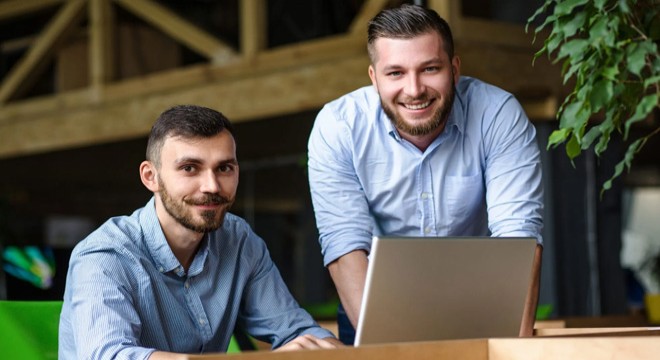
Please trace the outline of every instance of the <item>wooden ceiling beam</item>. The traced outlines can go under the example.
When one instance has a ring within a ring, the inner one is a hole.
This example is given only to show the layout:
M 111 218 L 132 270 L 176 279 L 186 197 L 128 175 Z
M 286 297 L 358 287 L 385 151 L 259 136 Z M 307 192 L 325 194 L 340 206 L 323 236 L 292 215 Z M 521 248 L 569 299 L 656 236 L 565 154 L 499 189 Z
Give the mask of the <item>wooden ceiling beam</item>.
M 177 15 L 169 9 L 150 0 L 114 0 L 121 6 L 181 43 L 203 56 L 209 59 L 215 64 L 221 64 L 229 62 L 236 57 L 236 52 L 228 45 L 186 20 Z
M 101 102 L 106 103 L 117 102 L 154 93 L 176 91 L 181 88 L 201 86 L 213 82 L 225 82 L 240 78 L 251 77 L 257 78 L 264 75 L 286 71 L 288 69 L 335 61 L 349 56 L 366 56 L 364 40 L 345 36 L 336 36 L 284 46 L 258 53 L 255 57 L 219 67 L 202 64 L 125 80 L 105 85 L 101 94 L 95 94 L 86 89 L 58 94 L 41 98 L 36 98 L 12 102 L 0 107 L 0 126 L 4 123 L 27 121 L 50 113 L 74 111 L 78 108 L 89 106 L 96 106 Z M 102 96 L 98 100 L 95 96 Z
M 110 0 L 90 0 L 89 9 L 89 72 L 90 86 L 98 92 L 103 85 L 111 81 L 115 78 L 115 57 L 116 53 L 114 44 L 115 24 L 114 10 Z
M 5 103 L 11 98 L 19 94 L 31 85 L 41 73 L 41 71 L 54 52 L 61 43 L 78 24 L 83 14 L 83 10 L 86 4 L 86 0 L 71 0 L 66 2 L 38 37 L 35 42 L 26 53 L 11 69 L 0 85 L 0 105 Z
M 27 14 L 47 8 L 64 2 L 66 0 L 7 0 L 0 2 L 0 21 L 21 16 Z
M 267 31 L 268 27 L 267 16 L 267 4 L 266 0 L 244 0 L 239 3 L 241 20 L 240 24 L 241 28 L 240 34 L 241 46 L 241 53 L 247 57 L 252 57 L 262 50 L 267 49 Z
M 326 102 L 354 89 L 369 84 L 367 73 L 368 59 L 363 54 L 338 60 L 304 66 L 290 67 L 281 71 L 255 76 L 238 76 L 226 81 L 208 83 L 161 93 L 150 93 L 116 102 L 107 102 L 99 105 L 73 108 L 60 112 L 49 112 L 25 121 L 10 121 L 0 123 L 0 158 L 128 139 L 145 136 L 156 118 L 162 111 L 176 104 L 192 103 L 215 108 L 227 115 L 233 122 L 237 122 L 318 108 Z
M 349 29 L 349 33 L 353 35 L 366 37 L 366 34 L 368 26 L 368 22 L 384 8 L 387 4 L 389 0 L 366 0 L 363 4 L 360 10 L 351 23 Z

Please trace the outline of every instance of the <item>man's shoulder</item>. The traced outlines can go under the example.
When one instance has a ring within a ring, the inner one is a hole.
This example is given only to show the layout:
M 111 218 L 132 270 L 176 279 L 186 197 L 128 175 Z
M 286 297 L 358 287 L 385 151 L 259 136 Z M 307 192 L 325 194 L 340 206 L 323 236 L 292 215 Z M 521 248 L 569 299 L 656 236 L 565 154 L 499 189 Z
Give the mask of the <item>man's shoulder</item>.
M 373 86 L 365 86 L 344 95 L 326 104 L 326 106 L 339 116 L 339 119 L 351 119 L 360 114 L 367 114 L 371 112 L 380 110 L 380 99 L 376 91 Z
M 236 244 L 248 241 L 253 241 L 254 233 L 248 222 L 244 218 L 229 212 L 226 213 L 222 227 L 215 232 L 220 236 L 223 237 L 222 243 L 229 245 L 230 244 Z
M 266 246 L 264 241 L 258 236 L 247 221 L 241 217 L 229 212 L 225 215 L 223 226 L 211 234 L 211 246 L 221 253 L 232 253 L 237 252 L 242 254 L 251 253 L 255 251 L 260 253 L 263 252 Z
M 139 239 L 142 237 L 142 229 L 136 216 L 134 214 L 130 216 L 125 215 L 113 217 L 109 219 L 76 245 L 73 253 L 79 255 L 96 252 L 110 252 L 121 253 L 134 252 Z
M 511 93 L 495 85 L 491 84 L 479 79 L 467 76 L 461 76 L 457 85 L 456 88 L 460 96 L 470 99 L 470 98 L 483 99 L 488 103 L 487 99 L 498 98 L 507 98 L 512 96 Z M 486 99 L 484 99 L 485 95 Z

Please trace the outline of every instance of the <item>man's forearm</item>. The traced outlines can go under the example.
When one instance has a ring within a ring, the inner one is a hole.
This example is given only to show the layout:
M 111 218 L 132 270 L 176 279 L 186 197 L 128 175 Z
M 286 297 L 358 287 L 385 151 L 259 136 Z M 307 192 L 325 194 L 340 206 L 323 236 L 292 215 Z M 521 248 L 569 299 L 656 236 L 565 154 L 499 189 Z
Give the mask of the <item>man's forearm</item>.
M 361 302 L 365 284 L 368 261 L 366 252 L 362 250 L 357 250 L 343 256 L 328 265 L 328 269 L 336 287 L 341 301 L 349 319 L 355 328 L 359 317 Z

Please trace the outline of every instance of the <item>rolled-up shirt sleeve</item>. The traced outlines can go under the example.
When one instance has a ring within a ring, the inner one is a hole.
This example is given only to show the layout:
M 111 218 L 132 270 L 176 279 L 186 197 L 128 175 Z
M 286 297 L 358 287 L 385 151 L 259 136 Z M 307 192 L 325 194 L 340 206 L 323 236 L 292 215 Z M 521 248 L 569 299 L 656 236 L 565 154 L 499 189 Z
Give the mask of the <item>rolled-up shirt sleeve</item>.
M 319 232 L 319 238 L 325 265 L 350 252 L 357 250 L 369 251 L 373 234 L 374 224 L 366 197 L 353 165 L 352 133 L 344 116 L 339 116 L 331 104 L 327 104 L 318 114 L 308 142 L 308 173 L 312 200 Z
M 542 244 L 541 230 L 543 225 L 542 217 L 543 205 L 542 170 L 539 147 L 538 149 L 535 130 L 517 100 L 510 95 L 500 107 L 496 107 L 497 112 L 489 116 L 493 121 L 485 122 L 483 142 L 486 155 L 485 179 L 487 191 L 487 201 L 489 225 L 492 236 L 498 237 L 513 236 L 536 237 L 539 244 Z

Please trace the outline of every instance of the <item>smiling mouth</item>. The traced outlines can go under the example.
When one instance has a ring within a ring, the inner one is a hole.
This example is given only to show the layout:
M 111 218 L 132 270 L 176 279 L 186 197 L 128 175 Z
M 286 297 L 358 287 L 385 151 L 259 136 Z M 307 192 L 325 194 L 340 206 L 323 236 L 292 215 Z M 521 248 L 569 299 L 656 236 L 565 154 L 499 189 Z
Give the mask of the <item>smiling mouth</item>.
M 403 103 L 402 105 L 406 108 L 410 110 L 419 110 L 427 108 L 431 103 L 433 101 L 429 100 L 425 102 L 420 104 L 409 104 Z

